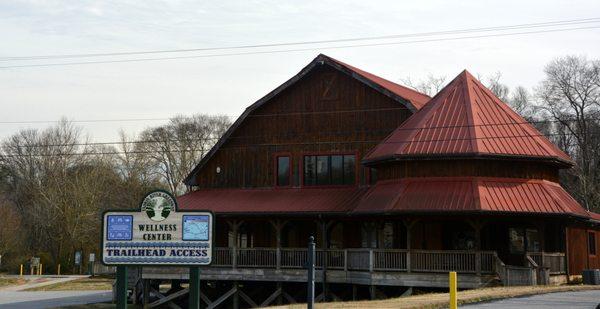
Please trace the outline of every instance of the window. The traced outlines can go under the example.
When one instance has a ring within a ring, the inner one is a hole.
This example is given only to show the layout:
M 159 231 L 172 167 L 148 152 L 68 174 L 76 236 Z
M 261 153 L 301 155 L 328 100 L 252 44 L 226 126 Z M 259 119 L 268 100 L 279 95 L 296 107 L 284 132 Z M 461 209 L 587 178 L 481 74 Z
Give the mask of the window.
M 525 251 L 525 240 L 524 231 L 523 229 L 515 228 L 509 228 L 509 250 L 511 254 L 515 254 L 524 253 Z
M 277 157 L 277 186 L 289 186 L 290 184 L 290 180 L 291 176 L 290 171 L 291 173 L 290 164 L 290 157 L 286 156 L 281 156 Z
M 537 229 L 526 229 L 526 243 L 527 251 L 530 252 L 539 252 L 541 251 L 540 244 L 539 234 Z
M 588 241 L 589 255 L 596 255 L 596 236 L 595 232 L 589 232 L 588 235 Z
M 374 168 L 370 168 L 369 170 L 369 174 L 370 178 L 369 179 L 369 183 L 370 185 L 374 185 L 377 181 L 378 176 L 377 171 L 378 170 Z
M 371 222 L 363 222 L 363 223 L 361 227 L 361 247 L 364 248 L 377 248 L 377 227 L 375 223 Z
M 304 185 L 350 185 L 355 184 L 356 159 L 354 155 L 319 155 L 317 156 L 304 156 L 304 168 L 303 179 Z

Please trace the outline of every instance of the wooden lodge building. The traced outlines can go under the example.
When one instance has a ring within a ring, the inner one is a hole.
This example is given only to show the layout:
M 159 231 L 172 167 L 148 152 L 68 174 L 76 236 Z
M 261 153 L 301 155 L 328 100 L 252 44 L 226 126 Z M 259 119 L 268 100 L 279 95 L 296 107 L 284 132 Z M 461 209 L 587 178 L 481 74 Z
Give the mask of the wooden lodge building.
M 305 301 L 307 241 L 314 234 L 317 245 L 317 300 L 357 299 L 389 297 L 411 293 L 413 288 L 446 288 L 448 271 L 459 272 L 459 288 L 473 288 L 496 284 L 512 285 L 560 282 L 581 274 L 583 269 L 600 268 L 600 215 L 587 211 L 559 185 L 559 171 L 574 166 L 570 158 L 465 70 L 433 98 L 320 54 L 296 75 L 249 107 L 184 180 L 193 191 L 178 198 L 180 209 L 207 209 L 216 213 L 214 264 L 201 270 L 203 300 L 211 306 L 246 307 Z M 160 268 L 143 268 L 143 279 L 187 279 L 186 269 Z

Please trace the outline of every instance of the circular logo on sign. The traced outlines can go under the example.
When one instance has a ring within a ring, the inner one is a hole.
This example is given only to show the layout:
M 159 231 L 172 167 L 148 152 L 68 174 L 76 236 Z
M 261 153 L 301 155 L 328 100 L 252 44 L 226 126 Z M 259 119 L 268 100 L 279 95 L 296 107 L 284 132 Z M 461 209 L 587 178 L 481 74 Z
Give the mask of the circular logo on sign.
M 146 195 L 142 202 L 141 211 L 145 212 L 151 220 L 159 222 L 164 220 L 168 217 L 171 212 L 175 210 L 176 201 L 172 195 L 165 191 L 160 190 L 151 192 Z

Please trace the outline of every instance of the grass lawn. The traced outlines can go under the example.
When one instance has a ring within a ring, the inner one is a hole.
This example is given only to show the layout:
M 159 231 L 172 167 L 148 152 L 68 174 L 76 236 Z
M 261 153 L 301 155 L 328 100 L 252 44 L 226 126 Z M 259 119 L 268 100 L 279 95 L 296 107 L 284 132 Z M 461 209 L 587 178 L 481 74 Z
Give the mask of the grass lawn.
M 23 284 L 27 281 L 26 280 L 18 278 L 6 278 L 0 277 L 0 288 L 8 286 L 15 285 Z
M 600 289 L 600 286 L 567 285 L 561 286 L 534 286 L 512 287 L 503 287 L 485 288 L 473 290 L 459 291 L 458 298 L 459 305 L 484 301 L 507 298 L 540 294 L 555 292 L 574 291 L 596 289 Z M 426 294 L 397 298 L 383 300 L 344 302 L 321 303 L 315 304 L 315 308 L 441 308 L 448 307 L 449 293 L 431 293 Z M 271 308 L 278 308 L 295 309 L 305 308 L 307 304 L 295 304 Z
M 71 281 L 44 286 L 30 289 L 27 289 L 27 291 L 63 291 L 86 290 L 111 290 L 114 279 L 104 278 L 86 278 L 82 279 L 74 280 Z

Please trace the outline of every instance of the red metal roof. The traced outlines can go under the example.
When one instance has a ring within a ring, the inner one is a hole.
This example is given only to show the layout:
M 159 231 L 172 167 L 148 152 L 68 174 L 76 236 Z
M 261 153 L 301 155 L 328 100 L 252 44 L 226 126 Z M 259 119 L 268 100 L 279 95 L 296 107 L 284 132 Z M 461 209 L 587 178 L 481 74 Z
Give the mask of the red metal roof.
M 410 101 L 417 109 L 421 109 L 431 98 L 427 95 L 423 93 L 417 91 L 411 88 L 400 85 L 375 75 L 357 68 L 333 58 L 323 55 L 322 55 L 343 66 L 357 74 L 377 84 L 395 94 Z
M 183 210 L 209 210 L 219 214 L 288 214 L 333 213 L 345 214 L 356 213 L 429 212 L 463 213 L 468 212 L 550 214 L 566 214 L 600 220 L 600 215 L 587 212 L 558 184 L 544 180 L 480 177 L 425 177 L 423 178 L 404 178 L 399 180 L 381 181 L 369 189 L 363 189 L 355 187 L 337 188 L 271 189 L 218 189 L 200 190 L 178 197 L 179 208 Z
M 599 223 L 600 223 L 600 214 L 593 212 L 588 212 L 589 216 L 590 214 L 591 219 Z
M 572 165 L 571 159 L 553 144 L 536 129 L 465 70 L 460 74 L 422 108 L 370 152 L 364 159 L 369 162 L 393 158 L 441 155 L 447 156 L 458 155 L 492 155 L 555 159 Z
M 181 196 L 177 198 L 180 209 L 210 210 L 218 214 L 224 214 L 241 213 L 245 214 L 260 213 L 324 213 L 347 212 L 353 209 L 362 195 L 366 192 L 366 189 L 360 189 L 356 187 L 347 187 L 343 188 L 317 188 L 295 189 L 212 189 L 195 191 Z
M 480 177 L 427 177 L 423 178 L 406 178 L 395 180 L 379 182 L 368 191 L 353 212 L 367 212 L 371 213 L 392 212 L 480 212 L 505 213 L 558 214 L 568 214 L 583 217 L 589 217 L 588 213 L 558 184 L 544 180 Z

